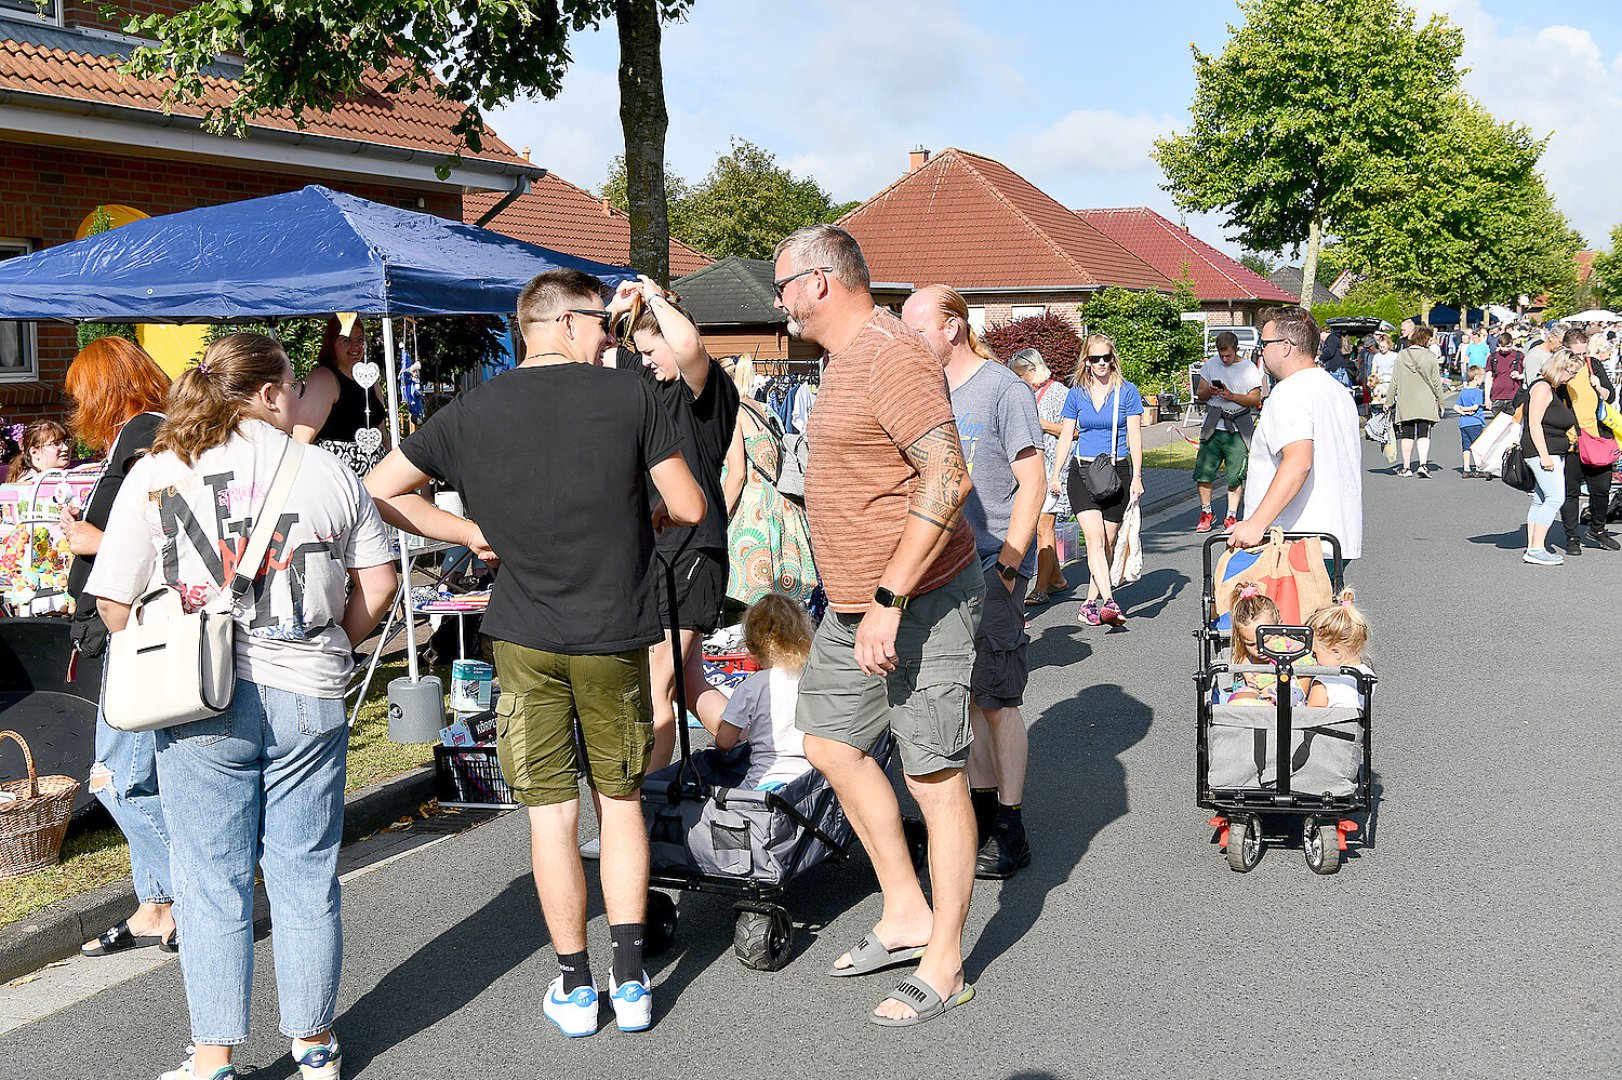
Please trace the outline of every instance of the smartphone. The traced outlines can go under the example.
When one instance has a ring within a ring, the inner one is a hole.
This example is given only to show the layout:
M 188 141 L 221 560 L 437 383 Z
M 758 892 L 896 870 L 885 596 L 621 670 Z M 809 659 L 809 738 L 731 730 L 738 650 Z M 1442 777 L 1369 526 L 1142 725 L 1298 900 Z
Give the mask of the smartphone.
M 1225 390 L 1227 389 L 1223 381 L 1219 380 L 1212 380 L 1210 383 L 1211 387 L 1218 390 Z

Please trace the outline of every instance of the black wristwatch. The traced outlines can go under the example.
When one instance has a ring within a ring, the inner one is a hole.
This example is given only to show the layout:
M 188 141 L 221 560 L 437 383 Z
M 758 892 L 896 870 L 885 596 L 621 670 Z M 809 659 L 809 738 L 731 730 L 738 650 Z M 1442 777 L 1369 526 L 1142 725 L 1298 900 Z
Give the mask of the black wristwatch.
M 1003 579 L 1007 581 L 1013 581 L 1018 575 L 1018 568 L 1006 565 L 999 561 L 996 564 L 996 570 Z
M 899 595 L 884 587 L 880 586 L 874 592 L 874 602 L 883 607 L 892 608 L 898 611 L 904 611 L 908 604 L 910 598 L 904 595 Z

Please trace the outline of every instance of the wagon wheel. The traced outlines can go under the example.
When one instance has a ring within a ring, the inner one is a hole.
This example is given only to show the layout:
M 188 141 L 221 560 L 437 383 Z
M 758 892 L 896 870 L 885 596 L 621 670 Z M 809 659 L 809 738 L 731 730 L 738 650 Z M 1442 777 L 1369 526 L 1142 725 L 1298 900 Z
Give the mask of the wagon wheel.
M 650 890 L 648 894 L 645 921 L 645 939 L 644 952 L 653 957 L 669 950 L 674 945 L 679 917 L 679 913 L 672 898 L 664 892 Z
M 1241 873 L 1247 873 L 1254 869 L 1260 860 L 1263 848 L 1260 820 L 1255 814 L 1237 814 L 1230 817 L 1228 840 L 1226 850 L 1227 860 L 1231 870 Z
M 1308 867 L 1315 874 L 1327 876 L 1337 873 L 1342 863 L 1338 830 L 1334 824 L 1320 824 L 1317 818 L 1308 818 L 1303 824 L 1303 849 Z
M 745 966 L 756 970 L 777 971 L 786 965 L 790 958 L 793 940 L 793 925 L 787 909 L 772 904 L 764 910 L 736 909 L 734 949 L 739 961 Z

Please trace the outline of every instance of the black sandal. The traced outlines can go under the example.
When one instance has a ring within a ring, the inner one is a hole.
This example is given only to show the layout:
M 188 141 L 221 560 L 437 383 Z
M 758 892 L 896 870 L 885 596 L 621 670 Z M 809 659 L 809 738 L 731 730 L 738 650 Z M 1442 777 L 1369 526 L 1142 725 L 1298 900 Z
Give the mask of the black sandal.
M 122 921 L 98 937 L 93 944 L 82 947 L 82 955 L 98 957 L 111 955 L 132 949 L 164 945 L 164 939 L 158 936 L 134 935 L 126 921 Z

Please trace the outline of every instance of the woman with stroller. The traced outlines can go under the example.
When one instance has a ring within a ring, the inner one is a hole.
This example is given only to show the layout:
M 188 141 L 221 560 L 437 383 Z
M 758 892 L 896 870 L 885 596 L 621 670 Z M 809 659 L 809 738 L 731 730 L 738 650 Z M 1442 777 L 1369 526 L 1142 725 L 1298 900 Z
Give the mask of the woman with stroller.
M 279 515 L 279 539 L 259 571 L 235 630 L 235 694 L 225 713 L 156 731 L 159 776 L 165 792 L 184 794 L 184 812 L 167 813 L 175 872 L 182 967 L 195 1045 L 194 1056 L 160 1080 L 234 1080 L 233 1049 L 248 1039 L 254 944 L 253 901 L 257 868 L 270 898 L 281 1025 L 303 1080 L 338 1080 L 340 1050 L 333 1032 L 342 950 L 337 861 L 342 829 L 348 732 L 344 699 L 355 644 L 373 629 L 392 599 L 397 581 L 388 534 L 359 480 L 335 456 L 312 447 L 289 451 L 298 401 L 304 390 L 279 343 L 260 334 L 237 333 L 221 338 L 177 381 L 150 455 L 135 465 L 114 507 L 87 589 L 113 634 L 125 628 L 136 599 L 168 587 L 190 612 L 213 602 L 224 586 L 219 553 L 245 543 L 280 467 L 294 468 L 296 480 Z
M 1116 538 L 1129 503 L 1143 494 L 1141 418 L 1144 410 L 1139 388 L 1124 379 L 1113 339 L 1105 334 L 1089 335 L 1062 413 L 1063 423 L 1050 482 L 1050 492 L 1056 493 L 1068 486 L 1069 499 L 1084 532 L 1089 570 L 1088 596 L 1081 606 L 1080 621 L 1088 625 L 1125 624 L 1125 615 L 1113 595 L 1110 576 Z M 1088 481 L 1089 466 L 1102 456 L 1112 460 L 1118 481 L 1113 492 L 1095 495 Z

